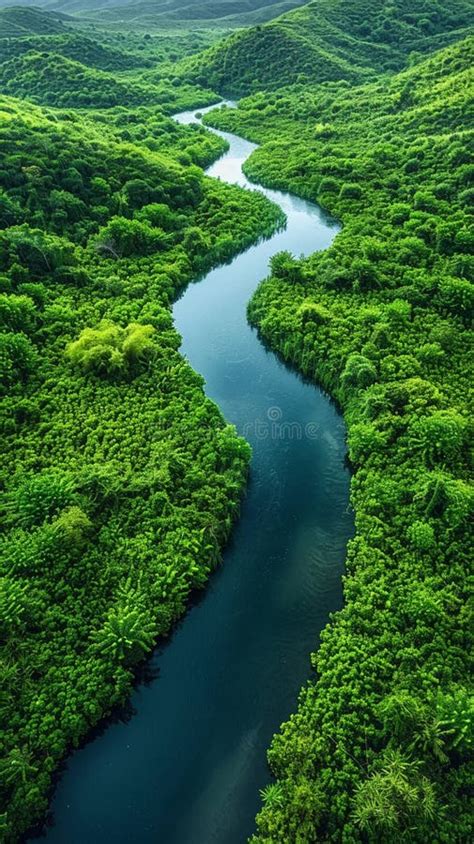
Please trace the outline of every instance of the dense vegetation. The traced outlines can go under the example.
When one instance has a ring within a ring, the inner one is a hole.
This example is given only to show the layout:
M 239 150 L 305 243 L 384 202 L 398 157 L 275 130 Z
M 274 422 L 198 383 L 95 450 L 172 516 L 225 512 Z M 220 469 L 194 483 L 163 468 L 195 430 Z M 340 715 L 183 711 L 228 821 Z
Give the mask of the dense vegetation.
M 154 64 L 151 58 L 111 46 L 100 43 L 97 39 L 88 37 L 80 33 L 70 33 L 54 36 L 32 36 L 13 38 L 0 38 L 0 63 L 17 58 L 32 51 L 39 53 L 54 53 L 71 60 L 80 62 L 86 66 L 105 71 L 125 71 L 146 66 L 150 67 Z
M 216 563 L 238 509 L 249 460 L 249 449 L 203 393 L 203 381 L 179 355 L 180 339 L 173 327 L 169 306 L 185 283 L 282 224 L 284 216 L 261 195 L 207 179 L 195 162 L 207 164 L 225 149 L 225 142 L 197 127 L 179 127 L 156 108 L 88 113 L 50 111 L 3 96 L 0 100 L 0 424 L 3 458 L 0 476 L 0 588 L 2 707 L 0 782 L 2 838 L 13 841 L 45 812 L 52 775 L 62 757 L 100 718 L 127 695 L 133 678 L 132 667 L 184 611 L 190 590 L 202 587 Z
M 323 634 L 321 647 L 313 657 L 316 677 L 302 692 L 298 709 L 275 738 L 268 756 L 276 781 L 265 789 L 255 842 L 469 842 L 473 833 L 469 792 L 474 712 L 467 655 L 473 650 L 469 608 L 472 537 L 468 529 L 474 501 L 471 477 L 472 407 L 469 403 L 472 374 L 473 261 L 472 68 L 474 38 L 445 49 L 401 74 L 359 87 L 330 83 L 311 88 L 304 85 L 249 97 L 238 108 L 213 112 L 209 120 L 218 127 L 235 131 L 263 144 L 244 167 L 249 177 L 273 187 L 286 188 L 318 202 L 344 222 L 344 227 L 329 250 L 303 261 L 283 252 L 272 259 L 271 274 L 249 304 L 249 318 L 274 350 L 327 388 L 343 409 L 348 428 L 349 457 L 354 468 L 352 491 L 357 533 L 349 548 L 344 606 Z
M 204 394 L 202 380 L 182 359 L 169 308 L 182 286 L 282 223 L 282 215 L 258 194 L 210 181 L 201 171 L 225 149 L 225 142 L 200 128 L 177 126 L 168 113 L 217 101 L 214 91 L 252 94 L 236 109 L 222 109 L 206 119 L 263 144 L 245 165 L 249 178 L 315 200 L 344 223 L 331 249 L 302 261 L 286 252 L 273 257 L 270 274 L 249 305 L 249 318 L 272 349 L 327 389 L 340 405 L 346 418 L 357 533 L 349 548 L 344 609 L 333 618 L 313 659 L 316 674 L 268 753 L 275 780 L 264 790 L 255 843 L 471 842 L 468 794 L 473 712 L 466 657 L 470 649 L 469 589 L 472 411 L 469 401 L 473 303 L 472 37 L 473 3 L 462 0 L 443 5 L 437 0 L 317 0 L 268 24 L 235 34 L 195 56 L 216 37 L 202 32 L 166 36 L 82 29 L 75 18 L 28 8 L 0 10 L 0 432 L 5 452 L 0 474 L 0 613 L 3 734 L 0 765 L 0 835 L 11 842 L 44 813 L 52 777 L 60 759 L 130 690 L 134 666 L 183 612 L 191 589 L 205 585 L 238 512 L 250 451 Z M 296 3 L 170 1 L 161 5 L 165 23 L 199 14 L 202 22 L 262 20 Z M 142 28 L 158 22 L 156 3 L 104 1 L 107 22 L 133 17 Z M 91 13 L 92 0 L 38 2 L 69 13 Z
M 185 76 L 227 94 L 240 95 L 263 89 L 274 90 L 289 83 L 345 80 L 352 83 L 361 82 L 378 72 L 403 68 L 410 53 L 425 52 L 460 38 L 460 31 L 474 24 L 474 10 L 470 0 L 456 0 L 448 5 L 432 0 L 374 0 L 369 4 L 364 0 L 354 0 L 349 4 L 343 0 L 316 0 L 267 24 L 237 33 L 187 61 L 183 68 Z
M 128 107 L 158 103 L 179 110 L 196 104 L 206 105 L 216 101 L 216 95 L 209 91 L 196 91 L 196 87 L 177 80 L 177 85 L 173 86 L 159 78 L 152 83 L 136 76 L 132 78 L 119 78 L 114 74 L 98 70 L 53 52 L 38 52 L 33 50 L 0 64 L 0 93 L 31 99 L 34 102 L 58 107 L 101 108 L 110 108 L 118 105 Z
M 207 105 L 219 99 L 215 93 L 182 79 L 176 73 L 176 63 L 209 45 L 215 39 L 215 34 L 202 32 L 154 35 L 135 33 L 111 33 L 104 30 L 73 28 L 68 18 L 66 26 L 60 21 L 59 31 L 49 27 L 50 14 L 32 9 L 7 9 L 0 9 L 0 93 L 27 99 L 37 103 L 61 108 L 108 109 L 119 106 L 131 109 L 141 105 L 159 106 L 169 113 L 200 105 Z M 14 33 L 2 25 L 2 16 L 17 23 L 17 29 Z

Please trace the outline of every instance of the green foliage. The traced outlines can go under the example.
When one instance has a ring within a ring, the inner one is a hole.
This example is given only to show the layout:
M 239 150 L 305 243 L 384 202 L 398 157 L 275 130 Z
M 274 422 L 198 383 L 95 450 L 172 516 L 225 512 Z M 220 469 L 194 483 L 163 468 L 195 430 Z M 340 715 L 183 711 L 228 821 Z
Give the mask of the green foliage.
M 26 268 L 33 277 L 39 277 L 75 263 L 74 246 L 64 239 L 46 233 L 39 229 L 32 229 L 25 223 L 21 226 L 5 229 L 0 235 L 0 265 L 3 270 L 11 268 L 13 264 L 17 263 Z
M 449 748 L 468 757 L 472 750 L 474 743 L 474 698 L 464 687 L 454 688 L 448 693 L 439 695 L 437 701 L 437 715 L 444 730 L 446 743 Z
M 175 62 L 182 55 L 192 54 L 198 47 L 209 43 L 212 38 L 186 33 L 179 37 L 161 37 L 145 43 L 142 37 L 130 31 L 125 38 L 122 34 L 114 37 L 98 30 L 85 33 L 68 29 L 55 15 L 34 10 L 0 9 L 0 92 L 23 97 L 35 102 L 60 107 L 90 109 L 112 109 L 118 107 L 135 107 L 145 103 L 169 112 L 214 102 L 219 98 L 212 92 L 175 76 Z M 14 31 L 1 26 L 11 14 L 19 28 Z M 23 24 L 19 23 L 23 15 L 30 19 Z
M 95 18 L 100 25 L 109 24 L 121 26 L 120 36 L 129 40 L 129 34 L 124 32 L 124 25 L 137 30 L 137 39 L 141 40 L 143 49 L 155 40 L 150 33 L 156 31 L 159 40 L 165 40 L 164 35 L 168 28 L 177 28 L 190 27 L 190 36 L 185 40 L 192 40 L 196 45 L 193 52 L 210 40 L 214 40 L 231 27 L 237 27 L 265 21 L 301 4 L 302 0 L 203 0 L 169 0 L 165 3 L 157 3 L 153 0 L 136 0 L 132 3 L 118 1 L 110 3 L 105 0 L 74 0 L 74 12 L 86 13 L 87 20 Z M 60 11 L 71 12 L 71 0 L 57 0 L 55 7 Z M 175 37 L 172 41 L 172 55 L 180 51 L 179 39 Z M 37 0 L 35 5 L 49 7 L 50 0 Z M 203 39 L 204 31 L 208 37 Z M 211 29 L 203 30 L 207 26 Z
M 30 528 L 36 525 L 40 525 L 47 519 L 49 520 L 62 511 L 66 506 L 71 505 L 77 500 L 72 476 L 63 472 L 53 471 L 48 471 L 25 478 L 16 484 L 8 499 L 8 509 L 11 520 L 25 528 Z
M 0 65 L 0 91 L 5 94 L 28 98 L 41 103 L 62 107 L 111 107 L 117 105 L 133 106 L 153 102 L 153 89 L 134 83 L 125 84 L 106 72 L 86 67 L 79 62 L 54 53 L 41 53 L 33 50 Z
M 22 333 L 4 332 L 0 332 L 0 396 L 10 387 L 16 384 L 24 384 L 27 380 L 29 376 L 35 369 L 37 357 L 36 349 L 26 336 Z
M 411 427 L 413 433 L 412 440 L 414 444 L 419 444 L 427 461 L 435 465 L 439 462 L 452 464 L 459 456 L 462 449 L 464 438 L 465 420 L 452 410 L 436 412 L 429 416 L 414 421 Z
M 291 253 L 284 251 L 276 254 L 270 259 L 270 267 L 273 274 L 277 277 L 292 283 L 298 283 L 304 280 L 301 271 L 301 266 Z
M 404 758 L 398 753 L 393 753 L 382 763 L 381 770 L 375 772 L 358 787 L 354 799 L 354 818 L 357 825 L 367 833 L 370 841 L 380 841 L 381 837 L 386 841 L 400 841 L 400 835 L 422 825 L 427 833 L 436 816 L 436 796 L 432 783 L 425 777 L 420 775 L 417 764 Z
M 348 357 L 344 368 L 341 375 L 341 384 L 345 387 L 356 387 L 365 388 L 371 385 L 376 379 L 376 369 L 374 365 L 368 358 L 361 354 L 353 353 Z
M 132 663 L 138 659 L 151 648 L 157 631 L 154 626 L 148 619 L 146 614 L 137 609 L 132 609 L 126 606 L 110 610 L 105 624 L 97 633 L 95 638 L 98 650 L 106 655 L 114 662 L 125 662 Z
M 268 345 L 320 384 L 339 402 L 347 421 L 349 456 L 353 465 L 352 500 L 357 530 L 348 552 L 344 607 L 322 634 L 320 648 L 313 658 L 317 678 L 301 691 L 298 710 L 274 738 L 268 756 L 276 781 L 258 816 L 255 842 L 386 842 L 470 841 L 473 830 L 466 795 L 470 780 L 467 758 L 472 737 L 472 702 L 467 690 L 472 628 L 468 607 L 472 536 L 469 529 L 474 499 L 470 482 L 472 305 L 471 214 L 463 199 L 473 138 L 467 117 L 472 90 L 473 39 L 465 39 L 400 72 L 357 87 L 330 82 L 313 87 L 302 82 L 275 92 L 256 93 L 240 102 L 237 109 L 223 108 L 206 116 L 206 121 L 225 131 L 235 131 L 261 144 L 244 166 L 249 177 L 272 188 L 289 189 L 313 201 L 318 200 L 344 224 L 329 250 L 298 262 L 290 256 L 274 258 L 270 275 L 250 301 L 248 315 Z M 388 34 L 404 27 L 398 11 L 382 29 Z M 349 32 L 361 6 L 344 4 Z M 332 126 L 329 138 L 313 132 L 316 123 Z M 313 304 L 323 309 L 325 319 L 312 319 Z M 288 285 L 287 261 L 298 282 Z M 306 795 L 303 808 L 297 800 L 300 788 Z
M 96 329 L 88 328 L 83 329 L 79 338 L 67 346 L 67 354 L 73 364 L 78 365 L 86 372 L 92 372 L 98 375 L 106 375 L 137 372 L 141 368 L 148 365 L 158 352 L 154 337 L 156 330 L 152 325 L 143 325 L 136 323 L 129 324 L 126 328 L 122 328 L 109 321 L 103 321 Z
M 26 593 L 26 585 L 10 577 L 0 577 L 0 635 L 3 639 L 12 634 L 18 634 L 22 627 L 27 604 Z
M 298 309 L 298 314 L 303 324 L 312 323 L 316 325 L 322 325 L 330 320 L 330 312 L 322 304 L 311 301 L 306 301 L 305 299 Z
M 64 33 L 65 27 L 61 15 L 45 11 L 44 12 L 37 8 L 23 8 L 12 3 L 6 8 L 0 9 L 0 38 L 6 37 L 13 38 L 24 36 L 26 33 L 33 35 L 52 35 L 56 33 Z
M 448 7 L 434 0 L 394 0 L 390 4 L 383 0 L 353 0 L 350 6 L 343 0 L 316 0 L 286 14 L 267 24 L 235 33 L 202 53 L 185 60 L 181 71 L 187 79 L 208 84 L 220 92 L 240 96 L 263 89 L 275 90 L 289 84 L 298 84 L 302 91 L 307 84 L 342 80 L 347 83 L 361 82 L 378 72 L 402 69 L 412 51 L 426 52 L 454 41 L 474 23 L 472 5 L 464 0 L 457 0 Z M 328 109 L 323 115 L 319 111 L 317 125 L 331 125 L 332 114 Z M 400 104 L 408 103 L 408 88 L 399 99 Z M 323 130 L 316 135 L 324 137 L 327 130 Z
M 283 225 L 283 213 L 260 194 L 206 178 L 198 165 L 207 165 L 226 149 L 226 143 L 202 128 L 177 125 L 157 106 L 80 113 L 48 110 L 4 96 L 0 97 L 0 221 L 0 429 L 3 449 L 0 476 L 0 590 L 2 697 L 2 835 L 13 841 L 45 813 L 53 774 L 68 750 L 131 691 L 132 667 L 184 612 L 191 590 L 203 587 L 217 562 L 238 510 L 251 452 L 203 392 L 203 381 L 179 355 L 180 338 L 173 327 L 170 307 L 178 292 L 195 277 Z M 39 86 L 51 92 L 49 73 L 70 60 L 50 54 L 31 66 L 45 71 L 41 79 L 22 77 L 18 85 L 29 98 Z M 206 101 L 206 94 L 162 83 L 163 100 L 186 105 Z M 88 75 L 74 65 L 70 88 L 64 86 L 64 99 L 80 105 L 72 90 L 96 97 Z M 99 75 L 95 80 L 107 97 L 107 79 Z M 27 65 L 32 53 L 9 60 Z M 133 85 L 114 77 L 114 82 L 133 92 Z
M 150 255 L 165 248 L 166 240 L 162 231 L 138 220 L 130 220 L 118 216 L 111 219 L 107 226 L 100 229 L 96 240 L 96 249 L 102 256 L 116 259 L 124 257 L 130 257 L 134 255 Z
M 3 38 L 2 23 L 2 16 L 0 11 L 0 62 L 5 62 L 30 52 L 45 53 L 53 53 L 81 63 L 86 66 L 105 71 L 125 71 L 153 65 L 152 61 L 146 56 L 139 56 L 110 44 L 103 44 L 96 40 L 79 33 L 72 31 L 57 35 L 33 35 L 25 37 L 25 31 L 19 32 L 23 37 L 12 39 Z
M 434 530 L 431 524 L 418 520 L 408 527 L 407 535 L 415 550 L 420 551 L 427 551 L 434 545 Z

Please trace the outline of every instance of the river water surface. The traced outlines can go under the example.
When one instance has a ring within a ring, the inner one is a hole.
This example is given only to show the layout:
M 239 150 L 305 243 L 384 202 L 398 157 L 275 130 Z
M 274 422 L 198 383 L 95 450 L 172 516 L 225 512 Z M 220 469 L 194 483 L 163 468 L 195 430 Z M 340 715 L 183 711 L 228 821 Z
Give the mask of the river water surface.
M 113 723 L 69 758 L 52 803 L 53 823 L 45 837 L 54 844 L 242 844 L 253 831 L 260 790 L 270 779 L 265 757 L 272 735 L 296 707 L 298 691 L 310 675 L 309 656 L 330 613 L 341 606 L 345 548 L 354 526 L 348 507 L 349 474 L 345 464 L 345 429 L 338 411 L 323 392 L 307 383 L 264 348 L 246 321 L 246 305 L 259 281 L 267 275 L 269 257 L 284 248 L 298 255 L 328 248 L 339 228 L 315 206 L 283 192 L 261 191 L 285 210 L 288 227 L 189 286 L 174 308 L 175 323 L 183 338 L 182 352 L 206 381 L 206 392 L 254 447 L 249 490 L 221 568 L 213 575 L 201 599 L 191 608 L 167 642 L 158 646 L 147 663 L 151 673 L 159 674 L 153 682 L 139 685 L 132 695 L 133 718 Z M 208 175 L 251 188 L 240 167 L 256 146 L 231 134 L 219 133 L 229 140 L 230 150 L 208 170 Z M 181 124 L 196 121 L 194 111 L 175 116 Z

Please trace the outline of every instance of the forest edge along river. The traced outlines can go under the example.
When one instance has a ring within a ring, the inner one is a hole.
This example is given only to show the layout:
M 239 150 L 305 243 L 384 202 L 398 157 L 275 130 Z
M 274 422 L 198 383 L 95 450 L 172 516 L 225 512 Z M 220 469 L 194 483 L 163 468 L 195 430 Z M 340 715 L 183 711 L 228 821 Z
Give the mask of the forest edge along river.
M 321 390 L 308 383 L 264 347 L 246 320 L 246 304 L 260 281 L 267 275 L 270 256 L 284 249 L 300 255 L 327 248 L 340 228 L 316 206 L 287 193 L 257 188 L 285 211 L 288 226 L 188 287 L 174 307 L 175 323 L 183 339 L 181 352 L 205 379 L 207 395 L 217 403 L 223 415 L 251 444 L 253 451 L 249 487 L 223 563 L 166 642 L 160 642 L 145 665 L 152 682 L 138 684 L 131 697 L 132 718 L 109 718 L 92 739 L 68 758 L 52 802 L 52 824 L 38 840 L 71 844 L 131 844 L 242 844 L 252 833 L 260 801 L 259 791 L 271 780 L 265 755 L 273 734 L 296 708 L 299 689 L 310 678 L 310 655 L 330 614 L 342 606 L 342 578 L 347 541 L 353 532 L 353 518 L 349 508 L 349 471 L 345 463 L 345 426 L 335 406 Z M 242 164 L 257 146 L 232 134 L 216 132 L 229 142 L 229 150 L 207 170 L 208 175 L 255 190 L 242 173 Z M 196 110 L 174 116 L 179 123 L 196 122 Z

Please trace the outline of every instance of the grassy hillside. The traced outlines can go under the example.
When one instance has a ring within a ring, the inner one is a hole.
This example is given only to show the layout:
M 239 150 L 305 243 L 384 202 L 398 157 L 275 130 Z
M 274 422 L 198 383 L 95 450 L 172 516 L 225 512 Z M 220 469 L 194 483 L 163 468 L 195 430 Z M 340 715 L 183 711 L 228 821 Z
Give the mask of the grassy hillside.
M 185 65 L 183 73 L 191 79 L 205 81 L 211 87 L 227 94 L 240 95 L 264 88 L 272 90 L 297 81 L 308 83 L 343 79 L 351 83 L 363 81 L 378 72 L 403 68 L 412 51 L 426 52 L 460 37 L 459 31 L 474 24 L 474 8 L 470 0 L 458 0 L 446 7 L 435 0 L 376 0 L 370 3 L 360 0 L 348 4 L 342 0 L 316 0 L 267 24 L 234 34 L 199 56 L 191 58 Z
M 473 840 L 469 764 L 474 738 L 470 613 L 472 557 L 472 408 L 474 288 L 472 76 L 473 38 L 445 49 L 401 74 L 352 89 L 340 83 L 257 94 L 241 102 L 239 110 L 225 109 L 208 118 L 218 127 L 243 134 L 263 144 L 245 166 L 248 176 L 274 187 L 287 188 L 318 202 L 342 220 L 344 227 L 329 250 L 301 262 L 285 252 L 273 258 L 271 276 L 262 284 L 249 306 L 249 317 L 269 346 L 332 394 L 343 409 L 348 428 L 349 455 L 353 467 L 352 500 L 356 516 L 356 536 L 349 546 L 344 608 L 334 616 L 313 659 L 316 676 L 301 693 L 299 708 L 275 738 L 268 756 L 276 781 L 264 790 L 255 844 L 310 842 L 467 843 Z
M 114 106 L 132 108 L 142 104 L 159 105 L 167 111 L 178 111 L 188 107 L 208 104 L 217 100 L 219 96 L 176 77 L 176 62 L 206 47 L 217 37 L 214 32 L 199 32 L 163 33 L 154 36 L 135 32 L 109 32 L 91 27 L 85 30 L 62 27 L 60 34 L 25 35 L 21 37 L 0 37 L 0 92 L 54 107 L 109 108 Z M 14 12 L 13 19 L 21 19 L 22 9 L 4 9 L 0 14 Z M 49 16 L 35 10 L 33 17 L 42 20 Z M 34 10 L 24 9 L 27 14 Z

